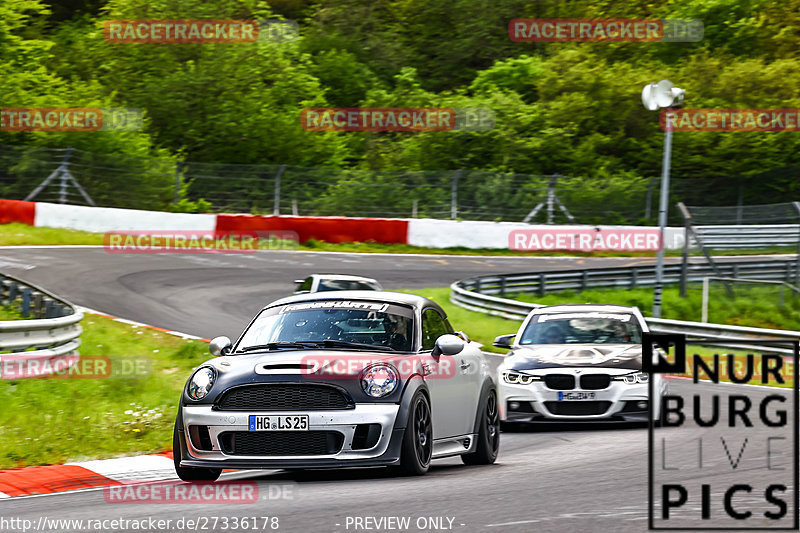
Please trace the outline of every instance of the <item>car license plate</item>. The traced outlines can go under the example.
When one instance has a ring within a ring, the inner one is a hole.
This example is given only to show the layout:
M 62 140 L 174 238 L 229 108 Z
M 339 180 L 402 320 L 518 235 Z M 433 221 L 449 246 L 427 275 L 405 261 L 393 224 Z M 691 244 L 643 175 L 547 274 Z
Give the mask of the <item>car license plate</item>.
M 558 392 L 558 401 L 578 401 L 595 400 L 597 394 L 593 392 Z
M 309 428 L 309 419 L 308 415 L 249 415 L 249 431 L 307 431 Z

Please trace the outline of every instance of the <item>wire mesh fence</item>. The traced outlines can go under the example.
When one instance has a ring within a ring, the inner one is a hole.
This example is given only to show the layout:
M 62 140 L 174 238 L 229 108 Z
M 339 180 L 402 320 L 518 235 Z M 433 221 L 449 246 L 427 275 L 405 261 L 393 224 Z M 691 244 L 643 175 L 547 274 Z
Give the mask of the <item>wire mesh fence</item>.
M 325 215 L 511 221 L 538 223 L 621 224 L 655 224 L 659 178 L 607 177 L 602 178 L 528 174 L 464 169 L 429 171 L 384 171 L 313 168 L 284 165 L 258 165 L 185 162 L 178 159 L 138 158 L 95 153 L 77 149 L 0 145 L 0 194 L 3 198 L 142 209 L 265 214 Z M 682 199 L 703 198 L 716 186 L 711 181 L 674 177 L 670 204 Z M 672 218 L 681 223 L 677 211 L 672 209 Z

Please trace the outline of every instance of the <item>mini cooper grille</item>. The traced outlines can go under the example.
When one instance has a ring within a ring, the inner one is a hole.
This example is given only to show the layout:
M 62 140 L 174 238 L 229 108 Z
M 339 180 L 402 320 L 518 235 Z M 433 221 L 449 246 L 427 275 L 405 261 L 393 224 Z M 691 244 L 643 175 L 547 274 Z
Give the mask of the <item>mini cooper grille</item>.
M 555 402 L 545 402 L 545 407 L 554 415 L 574 416 L 589 415 L 599 415 L 603 414 L 608 410 L 612 403 L 608 401 L 569 401 Z
M 570 390 L 575 388 L 575 380 L 574 376 L 565 374 L 550 374 L 544 376 L 544 381 L 546 386 L 551 389 L 558 390 Z
M 326 385 L 304 384 L 262 384 L 237 387 L 224 393 L 218 403 L 219 410 L 312 410 L 345 409 L 349 406 L 348 398 L 338 389 Z
M 341 450 L 344 438 L 343 434 L 335 431 L 313 431 L 257 432 L 235 431 L 220 433 L 219 440 L 223 452 L 230 455 L 269 456 L 303 456 L 336 454 Z
M 610 376 L 606 374 L 587 374 L 580 377 L 580 385 L 583 390 L 596 390 L 608 388 L 610 384 L 611 380 Z

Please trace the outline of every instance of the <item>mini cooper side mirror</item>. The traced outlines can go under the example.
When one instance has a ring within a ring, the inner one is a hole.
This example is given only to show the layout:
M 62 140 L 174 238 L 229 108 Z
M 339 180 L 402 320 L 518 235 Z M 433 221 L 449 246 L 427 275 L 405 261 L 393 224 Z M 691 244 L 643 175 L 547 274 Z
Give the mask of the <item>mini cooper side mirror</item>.
M 227 355 L 230 350 L 232 345 L 231 341 L 228 337 L 224 336 L 220 336 L 211 340 L 209 346 L 209 350 L 212 355 L 216 356 Z
M 516 337 L 516 334 L 506 334 L 508 335 L 497 336 L 492 345 L 499 348 L 510 349 L 511 347 L 512 338 Z
M 452 356 L 461 352 L 465 346 L 465 342 L 455 335 L 449 334 L 445 334 L 438 338 L 432 351 L 432 355 L 437 356 L 441 355 Z

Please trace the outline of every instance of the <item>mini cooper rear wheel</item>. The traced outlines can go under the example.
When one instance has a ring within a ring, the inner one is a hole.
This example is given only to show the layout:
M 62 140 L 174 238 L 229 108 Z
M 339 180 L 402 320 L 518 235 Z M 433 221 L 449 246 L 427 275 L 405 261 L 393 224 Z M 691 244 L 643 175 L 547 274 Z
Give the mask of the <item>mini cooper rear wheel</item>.
M 497 396 L 495 390 L 490 390 L 486 396 L 481 410 L 479 416 L 477 442 L 476 451 L 461 456 L 463 463 L 469 465 L 484 465 L 494 463 L 498 454 L 500 430 L 499 427 L 499 417 L 497 401 Z
M 423 475 L 428 471 L 432 455 L 432 422 L 430 405 L 428 399 L 421 391 L 417 391 L 412 399 L 409 416 L 403 438 L 401 453 L 401 463 L 399 469 L 404 475 Z
M 181 457 L 181 444 L 177 421 L 174 429 L 173 444 L 174 467 L 178 476 L 181 480 L 189 482 L 194 481 L 216 481 L 221 475 L 222 469 L 218 468 L 184 467 L 180 465 Z

